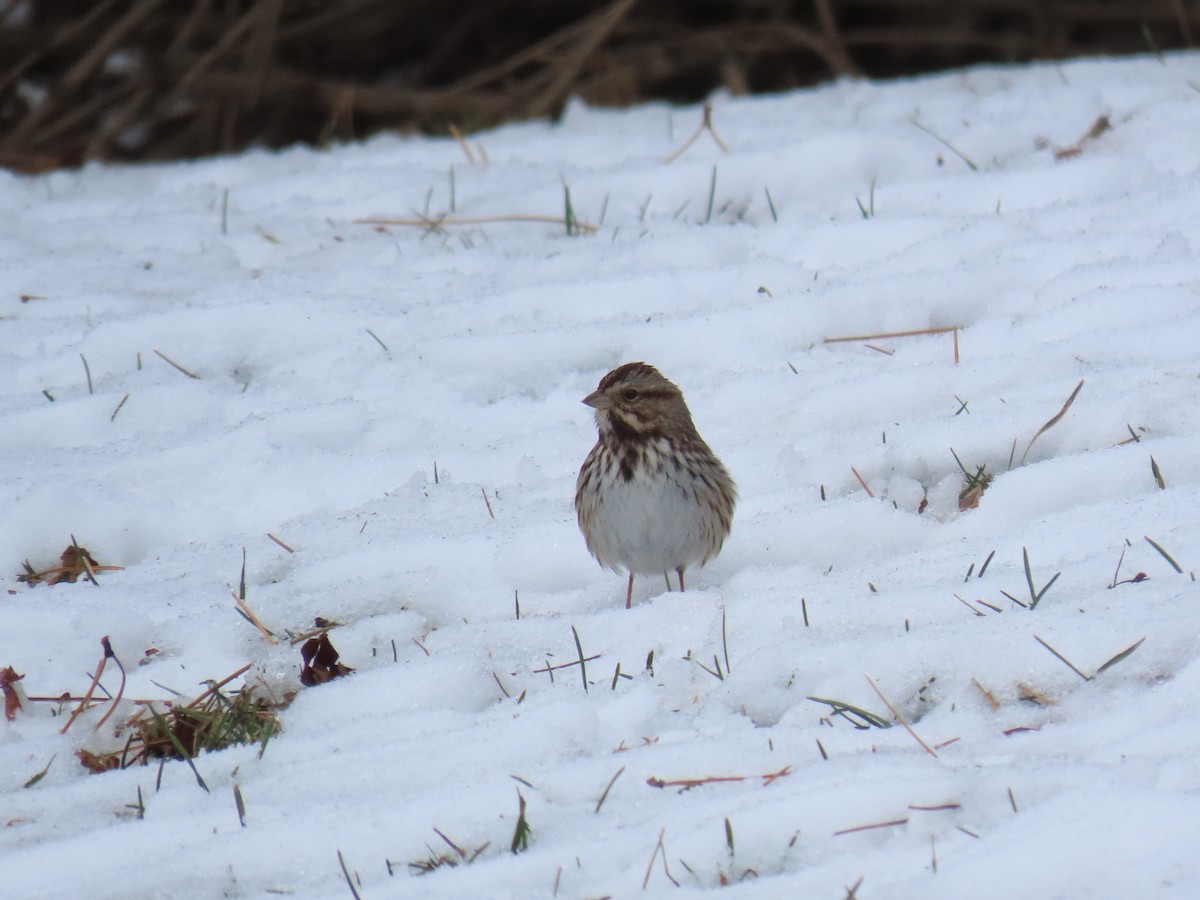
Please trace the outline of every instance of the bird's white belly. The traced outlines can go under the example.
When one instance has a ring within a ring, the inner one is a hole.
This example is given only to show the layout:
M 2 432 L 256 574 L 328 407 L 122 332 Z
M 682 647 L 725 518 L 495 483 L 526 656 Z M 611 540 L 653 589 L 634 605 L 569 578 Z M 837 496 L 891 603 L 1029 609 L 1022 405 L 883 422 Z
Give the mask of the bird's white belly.
M 691 491 L 661 475 L 647 479 L 636 477 L 628 482 L 618 474 L 605 484 L 601 493 L 604 499 L 596 508 L 591 550 L 602 564 L 614 570 L 625 569 L 636 574 L 657 574 L 691 566 L 704 558 L 706 545 L 701 526 L 701 508 Z

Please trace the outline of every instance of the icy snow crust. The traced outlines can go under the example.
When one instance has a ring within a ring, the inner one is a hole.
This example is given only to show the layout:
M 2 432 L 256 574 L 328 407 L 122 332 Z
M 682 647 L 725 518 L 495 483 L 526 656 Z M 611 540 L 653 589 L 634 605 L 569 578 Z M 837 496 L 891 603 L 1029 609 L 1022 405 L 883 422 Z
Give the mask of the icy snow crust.
M 297 687 L 297 648 L 270 645 L 232 606 L 245 547 L 248 605 L 277 633 L 304 631 L 318 615 L 344 623 L 330 635 L 355 675 L 299 693 L 262 759 L 248 746 L 197 758 L 207 795 L 181 762 L 105 774 L 87 774 L 73 753 L 120 744 L 94 710 L 63 735 L 50 703 L 30 703 L 0 730 L 0 893 L 16 898 L 348 897 L 339 849 L 363 897 L 624 897 L 643 896 L 691 896 L 730 881 L 729 897 L 840 897 L 861 878 L 865 898 L 1197 897 L 1200 790 L 1197 405 L 1200 369 L 1200 54 L 976 71 L 888 84 L 844 83 L 772 98 L 714 100 L 726 156 L 706 134 L 672 165 L 662 161 L 701 121 L 699 108 L 570 109 L 561 124 L 519 124 L 476 136 L 491 162 L 471 165 L 453 140 L 388 137 L 336 148 L 0 179 L 0 569 L 0 666 L 14 666 L 32 696 L 84 691 L 107 636 L 130 673 L 127 698 L 190 696 L 247 663 L 278 692 Z M 595 436 L 585 396 L 611 367 L 647 360 L 682 387 L 701 433 L 730 468 L 742 495 L 730 541 L 681 595 L 644 576 L 623 610 L 624 582 L 588 557 L 571 508 L 575 475 Z M 576 215 L 600 231 L 573 238 L 551 223 L 371 228 L 357 217 L 448 212 L 452 170 L 456 216 L 562 215 L 566 181 Z M 51 566 L 72 535 L 113 571 L 93 585 L 19 586 L 21 562 Z M 808 696 L 844 701 L 891 719 L 868 675 L 937 757 L 901 728 L 859 730 Z M 958 512 L 963 477 L 951 453 L 994 476 L 977 509 Z M 959 326 L 960 364 L 947 335 L 824 344 L 823 338 Z M 407 864 L 451 851 L 435 827 L 476 860 L 419 877 Z M 1036 634 L 1087 674 L 1143 636 L 1141 648 L 1088 682 L 1035 641 Z M 520 791 L 528 803 L 529 850 L 510 854 Z M 1037 588 L 1062 573 L 1032 612 L 1003 595 L 1029 602 L 1023 547 Z M 1064 419 L 1024 449 L 1082 378 L 1086 384 Z M 1102 115 L 1113 128 L 1059 161 Z M 746 776 L 682 790 L 646 782 Z M 576 660 L 574 628 L 588 657 L 584 690 Z M 156 349 L 200 377 L 191 380 L 156 356 Z M 233 784 L 246 800 L 245 828 L 236 815 Z M 910 123 L 915 118 L 979 168 Z M 140 786 L 145 819 L 130 814 Z

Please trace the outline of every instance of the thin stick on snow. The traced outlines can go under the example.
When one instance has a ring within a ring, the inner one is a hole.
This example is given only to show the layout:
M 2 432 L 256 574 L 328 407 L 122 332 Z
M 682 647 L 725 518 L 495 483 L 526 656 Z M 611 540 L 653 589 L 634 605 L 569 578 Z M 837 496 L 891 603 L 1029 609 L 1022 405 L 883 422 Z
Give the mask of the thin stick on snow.
M 464 154 L 469 164 L 475 164 L 475 159 L 470 147 L 455 124 L 451 123 L 448 126 L 448 130 L 457 143 Z
M 1089 682 L 1092 678 L 1084 673 L 1060 653 L 1039 636 L 1034 635 L 1035 639 L 1046 649 L 1067 666 L 1082 679 Z
M 937 753 L 924 741 L 917 734 L 895 707 L 891 703 L 869 676 L 865 676 L 869 684 L 891 712 L 896 719 L 905 729 L 932 757 L 937 758 Z
M 703 109 L 702 121 L 691 135 L 674 151 L 662 161 L 668 165 L 678 158 L 707 130 L 720 149 L 726 154 L 730 152 L 727 146 L 716 131 L 712 121 L 713 113 L 712 103 L 706 103 Z
M 856 336 L 828 337 L 823 339 L 823 343 L 861 342 L 871 340 L 934 335 L 956 332 L 961 326 L 944 327 L 871 334 Z
M 529 214 L 510 214 L 508 215 L 463 217 L 457 216 L 422 217 L 414 219 L 375 217 L 356 219 L 355 224 L 416 227 L 427 229 L 453 225 L 466 225 L 508 223 L 540 223 L 561 225 L 565 226 L 568 222 L 564 217 Z M 595 226 L 575 218 L 572 223 L 574 231 L 591 233 L 597 230 Z
M 581 641 L 576 628 L 573 624 L 571 628 L 578 654 L 578 660 L 581 671 L 581 677 L 583 688 L 586 695 L 588 692 L 588 683 L 586 675 L 586 659 L 582 648 Z
M 664 843 L 665 827 L 660 831 L 654 851 L 648 865 L 645 877 L 643 883 L 643 891 L 647 887 L 650 876 L 652 872 L 654 863 L 660 852 L 662 853 L 663 868 L 667 878 L 678 888 L 679 882 L 673 877 L 669 871 Z
M 610 780 L 601 795 L 593 812 L 598 814 L 614 784 L 623 773 L 626 767 L 622 766 L 614 775 Z
M 856 826 L 840 830 L 834 832 L 832 836 L 839 836 L 869 830 L 906 825 L 909 821 L 908 817 L 903 817 L 898 819 Z
M 116 417 L 123 407 L 131 395 L 128 391 L 117 405 L 110 417 L 110 422 L 115 421 Z
M 851 471 L 869 496 L 873 498 L 875 496 L 864 479 L 854 466 L 851 466 Z
M 962 326 L 949 326 L 933 328 L 852 336 L 827 337 L 823 339 L 823 343 L 866 342 L 876 340 L 935 335 L 948 334 L 953 335 L 954 362 L 957 366 L 960 361 L 958 333 Z M 871 349 L 890 355 L 894 351 L 888 351 L 881 348 L 868 345 Z
M 341 850 L 339 848 L 337 855 L 339 863 L 347 884 L 353 897 L 357 900 L 361 900 L 361 897 L 357 890 L 353 879 L 349 872 Z
M 65 733 L 70 727 L 78 716 L 90 705 L 94 691 L 103 673 L 108 658 L 105 654 L 100 661 L 92 681 L 78 705 L 72 712 L 64 726 L 60 730 L 60 734 Z
M 289 553 L 295 553 L 296 551 L 277 537 L 270 533 L 266 533 L 266 536 Z
M 177 370 L 191 379 L 200 380 L 200 377 L 174 361 L 155 348 L 154 353 Z
M 1144 539 L 1172 566 L 1177 573 L 1182 574 L 1183 570 L 1179 565 L 1165 549 L 1154 540 L 1144 535 Z
M 978 166 L 969 158 L 955 147 L 947 140 L 923 124 L 914 117 L 909 121 L 917 128 L 932 137 L 948 149 L 957 156 L 968 166 L 971 171 L 979 171 Z
M 1057 414 L 1044 424 L 1035 434 L 1027 446 L 1022 456 L 1021 464 L 1024 465 L 1029 452 L 1036 440 L 1043 434 L 1059 422 L 1066 414 L 1077 397 L 1084 383 L 1084 379 L 1081 379 L 1063 405 Z

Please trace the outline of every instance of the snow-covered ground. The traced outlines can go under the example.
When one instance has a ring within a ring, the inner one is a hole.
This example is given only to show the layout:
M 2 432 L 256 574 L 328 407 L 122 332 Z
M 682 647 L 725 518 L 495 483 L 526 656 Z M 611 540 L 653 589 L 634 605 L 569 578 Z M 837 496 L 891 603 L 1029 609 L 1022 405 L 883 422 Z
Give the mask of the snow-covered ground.
M 302 632 L 322 615 L 352 676 L 300 691 L 263 756 L 248 746 L 196 758 L 209 793 L 178 763 L 90 775 L 74 753 L 121 745 L 97 706 L 66 731 L 53 703 L 29 702 L 0 727 L 0 895 L 25 898 L 350 897 L 339 850 L 362 898 L 686 896 L 729 882 L 728 896 L 844 898 L 905 898 L 1194 897 L 1200 894 L 1200 730 L 1195 713 L 1200 687 L 1200 441 L 1200 54 L 966 72 L 889 84 L 846 82 L 780 97 L 714 100 L 714 122 L 728 154 L 706 133 L 673 163 L 663 161 L 701 122 L 700 108 L 569 109 L 561 124 L 523 123 L 471 138 L 474 165 L 453 140 L 384 137 L 326 152 L 304 149 L 178 164 L 0 176 L 0 570 L 0 667 L 13 666 L 27 695 L 83 694 L 107 636 L 129 673 L 126 698 L 190 697 L 244 665 L 278 692 L 298 689 L 299 649 L 269 643 L 233 607 L 245 547 L 247 605 L 277 634 Z M 643 577 L 626 612 L 623 580 L 590 560 L 573 518 L 573 481 L 596 432 L 583 398 L 611 367 L 648 360 L 683 388 L 699 429 L 736 477 L 742 498 L 725 551 L 676 594 Z M 53 565 L 73 536 L 111 571 L 92 584 L 26 587 L 16 575 Z M 563 215 L 565 187 L 590 236 L 540 221 L 373 227 L 363 217 Z M 836 700 L 894 719 L 868 677 L 911 726 L 859 729 L 810 696 Z M 958 511 L 963 476 L 955 459 L 994 477 L 976 509 Z M 454 852 L 437 830 L 475 860 L 422 875 L 408 864 Z M 956 327 L 953 333 L 827 344 L 825 338 Z M 1141 647 L 1089 681 L 1072 672 L 1037 637 L 1088 675 L 1143 637 Z M 510 853 L 521 793 L 531 834 L 526 852 Z M 1082 379 L 1076 402 L 1028 448 Z M 1067 154 L 1101 117 L 1112 126 Z

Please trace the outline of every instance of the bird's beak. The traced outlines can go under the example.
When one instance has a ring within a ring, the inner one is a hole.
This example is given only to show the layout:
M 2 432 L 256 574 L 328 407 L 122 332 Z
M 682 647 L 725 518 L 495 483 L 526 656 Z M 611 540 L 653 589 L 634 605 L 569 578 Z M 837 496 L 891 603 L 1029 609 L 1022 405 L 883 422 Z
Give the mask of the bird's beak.
M 603 392 L 598 390 L 585 397 L 582 401 L 584 404 L 597 409 L 605 409 L 611 406 L 611 399 Z

